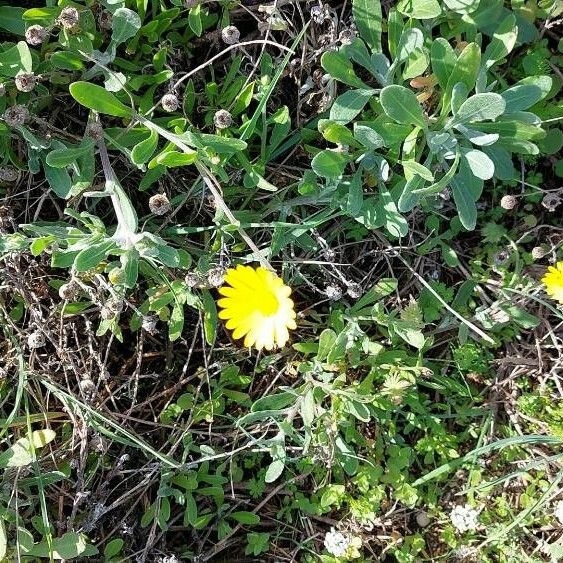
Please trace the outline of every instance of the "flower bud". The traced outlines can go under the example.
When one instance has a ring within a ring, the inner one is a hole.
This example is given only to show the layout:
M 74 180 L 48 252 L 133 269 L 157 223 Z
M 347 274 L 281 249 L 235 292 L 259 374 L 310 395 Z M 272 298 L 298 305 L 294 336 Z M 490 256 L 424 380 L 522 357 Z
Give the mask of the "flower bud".
M 556 208 L 562 203 L 562 199 L 556 194 L 546 194 L 542 201 L 542 206 L 546 208 L 549 212 L 555 211 Z
M 342 289 L 339 286 L 331 284 L 326 286 L 324 292 L 327 298 L 332 301 L 337 301 L 341 299 L 343 295 Z
M 517 200 L 514 196 L 510 195 L 506 195 L 501 198 L 500 204 L 503 209 L 507 210 L 511 210 L 515 208 L 517 204 Z
M 230 25 L 222 29 L 221 34 L 222 39 L 225 44 L 229 45 L 233 45 L 239 43 L 240 37 L 240 32 L 236 26 Z
M 215 114 L 213 120 L 214 124 L 217 129 L 225 129 L 231 126 L 232 122 L 232 116 L 228 111 L 224 110 L 218 110 Z
M 63 9 L 58 17 L 57 21 L 64 29 L 70 30 L 78 26 L 80 19 L 79 13 L 77 9 L 71 6 L 68 6 Z
M 17 104 L 8 108 L 7 108 L 3 115 L 3 118 L 8 126 L 12 127 L 21 126 L 26 122 L 29 117 L 29 112 L 25 106 Z
M 15 78 L 15 85 L 18 90 L 22 92 L 31 92 L 35 88 L 37 81 L 35 74 L 31 73 L 19 73 Z
M 58 292 L 61 299 L 69 301 L 75 299 L 77 292 L 78 287 L 76 283 L 72 281 L 61 285 Z
M 362 296 L 363 292 L 361 285 L 357 283 L 352 283 L 348 286 L 347 291 L 347 293 L 351 298 L 356 299 Z
M 533 259 L 535 260 L 539 260 L 546 256 L 548 254 L 549 250 L 543 245 L 541 246 L 537 246 L 532 249 L 531 254 Z
M 166 194 L 162 193 L 153 195 L 149 200 L 149 208 L 152 214 L 160 216 L 167 213 L 171 211 L 172 207 Z
M 157 324 L 159 319 L 155 314 L 151 314 L 149 315 L 143 315 L 141 323 L 142 329 L 149 333 L 149 334 L 154 335 L 157 331 Z
M 176 111 L 179 107 L 180 104 L 178 98 L 175 94 L 169 93 L 164 95 L 161 99 L 161 105 L 163 110 L 170 113 Z
M 47 38 L 49 34 L 48 30 L 42 26 L 38 25 L 31 25 L 25 32 L 25 38 L 28 44 L 35 46 L 41 45 Z

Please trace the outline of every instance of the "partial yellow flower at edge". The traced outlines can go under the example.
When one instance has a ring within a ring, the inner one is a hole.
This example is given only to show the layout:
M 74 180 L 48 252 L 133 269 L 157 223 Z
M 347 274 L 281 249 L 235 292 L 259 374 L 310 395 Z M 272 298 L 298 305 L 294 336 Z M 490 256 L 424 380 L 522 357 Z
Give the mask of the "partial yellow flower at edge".
M 284 284 L 283 280 L 274 273 L 262 267 L 253 268 L 249 266 L 237 265 L 237 267 L 228 269 L 225 276 L 225 284 L 218 291 L 223 297 L 216 301 L 220 309 L 218 317 L 226 321 L 226 328 L 231 330 L 234 339 L 244 338 L 244 347 L 254 347 L 259 350 L 265 349 L 269 351 L 277 347 L 283 347 L 289 339 L 289 331 L 296 328 L 294 304 L 290 298 L 291 288 Z
M 545 286 L 547 294 L 561 304 L 563 304 L 563 261 L 558 261 L 555 266 L 550 266 L 541 281 Z

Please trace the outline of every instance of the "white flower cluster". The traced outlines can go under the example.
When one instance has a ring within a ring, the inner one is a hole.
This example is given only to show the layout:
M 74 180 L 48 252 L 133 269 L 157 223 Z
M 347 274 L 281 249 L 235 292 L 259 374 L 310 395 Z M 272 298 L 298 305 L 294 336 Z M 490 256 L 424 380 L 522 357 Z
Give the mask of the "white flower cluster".
M 335 557 L 343 557 L 346 553 L 351 544 L 350 539 L 339 531 L 335 531 L 332 527 L 331 530 L 325 534 L 324 545 L 329 554 Z
M 475 530 L 478 524 L 478 518 L 479 512 L 467 504 L 463 505 L 458 505 L 450 512 L 450 519 L 453 525 L 460 533 Z

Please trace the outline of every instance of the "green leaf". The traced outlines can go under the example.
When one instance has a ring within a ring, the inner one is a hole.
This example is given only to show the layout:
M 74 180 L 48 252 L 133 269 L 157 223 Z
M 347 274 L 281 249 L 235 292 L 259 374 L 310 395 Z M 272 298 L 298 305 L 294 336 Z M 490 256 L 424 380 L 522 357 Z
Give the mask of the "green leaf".
M 284 470 L 285 466 L 285 461 L 281 459 L 275 459 L 268 467 L 264 479 L 266 483 L 271 483 L 275 481 L 280 477 Z
M 236 511 L 229 514 L 228 516 L 238 522 L 242 524 L 249 525 L 256 525 L 260 523 L 260 517 L 256 514 L 252 512 L 246 511 Z
M 423 165 L 413 160 L 408 160 L 406 161 L 402 161 L 401 163 L 405 171 L 405 175 L 407 175 L 407 172 L 413 175 L 419 175 L 424 179 L 430 182 L 434 182 L 434 176 L 432 172 L 427 168 Z
M 24 35 L 26 26 L 23 20 L 23 15 L 25 11 L 25 8 L 6 6 L 0 6 L 0 27 L 6 31 L 15 35 Z
M 56 433 L 50 429 L 32 431 L 31 441 L 26 437 L 18 439 L 14 444 L 5 451 L 0 454 L 0 468 L 23 467 L 32 463 L 33 459 L 33 451 L 43 447 L 55 439 Z
M 116 247 L 116 243 L 112 240 L 107 239 L 101 242 L 95 243 L 80 251 L 74 260 L 73 266 L 77 272 L 84 272 L 96 267 L 100 262 L 106 258 L 110 251 Z
M 106 544 L 104 551 L 104 556 L 108 559 L 112 558 L 120 553 L 124 545 L 124 540 L 120 538 L 115 538 Z
M 486 120 L 494 120 L 503 114 L 507 104 L 501 95 L 493 93 L 482 93 L 473 95 L 461 104 L 458 111 L 453 120 L 453 124 L 478 122 Z
M 51 557 L 58 560 L 68 560 L 80 557 L 85 557 L 95 555 L 99 552 L 93 545 L 88 544 L 85 535 L 74 532 L 68 532 L 57 538 L 53 538 L 51 542 L 43 541 L 35 545 L 26 555 L 38 558 L 49 560 Z
M 396 85 L 391 85 L 382 89 L 380 96 L 380 102 L 386 114 L 399 123 L 416 125 L 422 128 L 426 128 L 426 120 L 424 116 L 423 110 L 418 101 L 414 92 L 402 86 Z
M 46 163 L 50 166 L 56 168 L 63 168 L 69 166 L 75 162 L 85 154 L 92 151 L 94 146 L 93 141 L 87 140 L 77 147 L 67 147 L 54 150 L 48 153 L 46 157 Z
M 453 69 L 449 77 L 444 95 L 442 101 L 442 114 L 445 115 L 449 112 L 452 94 L 454 88 L 457 83 L 462 82 L 467 86 L 467 91 L 470 92 L 474 89 L 479 71 L 481 58 L 481 51 L 479 46 L 475 43 L 470 43 L 464 49 L 457 59 Z
M 452 193 L 461 223 L 466 230 L 471 231 L 475 229 L 477 218 L 477 209 L 475 201 L 476 201 L 471 192 L 462 180 L 455 183 L 457 176 L 452 180 Z
M 138 166 L 144 164 L 149 161 L 157 148 L 159 137 L 157 132 L 153 130 L 150 130 L 150 134 L 147 138 L 135 145 L 131 151 L 131 161 Z
M 341 177 L 348 161 L 348 157 L 343 153 L 327 149 L 317 153 L 310 164 L 314 172 L 319 176 L 324 178 L 333 179 Z
M 127 8 L 119 8 L 113 12 L 112 23 L 112 43 L 116 46 L 127 41 L 136 35 L 137 31 L 141 28 L 142 24 L 141 19 L 137 13 Z
M 0 52 L 0 76 L 3 76 L 12 78 L 21 72 L 32 72 L 32 60 L 31 53 L 27 44 L 25 41 L 21 41 L 16 45 L 12 46 L 4 51 Z
M 468 14 L 474 12 L 479 6 L 481 0 L 443 0 L 445 5 L 451 10 L 461 14 Z
M 454 50 L 445 38 L 440 37 L 434 40 L 431 47 L 431 62 L 433 72 L 437 78 L 440 85 L 445 90 L 456 63 L 456 56 Z
M 203 26 L 201 10 L 201 4 L 197 4 L 197 5 L 190 9 L 188 16 L 188 22 L 191 29 L 195 34 L 196 36 L 200 37 L 203 30 Z
M 330 110 L 330 119 L 344 124 L 348 123 L 354 119 L 364 108 L 374 94 L 376 90 L 355 89 L 353 90 L 348 90 L 336 98 Z
M 504 99 L 506 103 L 506 113 L 511 113 L 528 109 L 547 96 L 551 89 L 553 80 L 550 76 L 531 76 L 525 78 L 512 87 L 504 91 L 501 95 Z
M 60 168 L 54 168 L 50 166 L 45 162 L 43 162 L 43 168 L 45 176 L 50 188 L 55 192 L 57 196 L 62 198 L 67 199 L 72 195 L 72 180 L 67 170 Z
M 174 151 L 169 151 L 162 153 L 155 158 L 154 161 L 157 165 L 162 165 L 170 168 L 175 167 L 180 167 L 190 165 L 194 163 L 197 159 L 197 151 L 193 151 L 190 153 Z
M 516 25 L 516 16 L 511 12 L 500 24 L 496 30 L 491 41 L 487 47 L 483 56 L 484 65 L 487 69 L 492 67 L 495 63 L 504 58 L 512 51 L 516 43 L 518 33 L 518 29 Z
M 318 346 L 317 359 L 321 362 L 325 360 L 334 344 L 336 341 L 337 336 L 335 332 L 331 329 L 324 329 L 319 337 L 319 342 Z
M 101 113 L 118 117 L 125 117 L 130 118 L 134 115 L 132 109 L 128 107 L 118 100 L 115 95 L 107 91 L 102 87 L 88 82 L 80 81 L 70 85 L 69 90 L 74 99 L 87 108 L 97 111 Z
M 463 151 L 463 156 L 475 176 L 483 180 L 488 180 L 492 178 L 495 170 L 493 161 L 482 151 L 472 149 Z
M 381 41 L 382 27 L 382 12 L 380 0 L 352 0 L 352 14 L 361 38 L 363 39 L 373 52 L 379 53 L 382 49 Z
M 439 17 L 442 11 L 438 0 L 400 0 L 397 5 L 397 10 L 404 15 L 416 19 L 429 19 Z
M 327 51 L 322 55 L 321 64 L 324 70 L 337 80 L 352 87 L 367 90 L 371 88 L 358 78 L 354 71 L 352 64 L 344 55 L 336 51 Z
M 385 145 L 384 139 L 382 138 L 380 134 L 371 127 L 362 124 L 354 123 L 354 135 L 355 139 L 368 149 L 375 150 Z

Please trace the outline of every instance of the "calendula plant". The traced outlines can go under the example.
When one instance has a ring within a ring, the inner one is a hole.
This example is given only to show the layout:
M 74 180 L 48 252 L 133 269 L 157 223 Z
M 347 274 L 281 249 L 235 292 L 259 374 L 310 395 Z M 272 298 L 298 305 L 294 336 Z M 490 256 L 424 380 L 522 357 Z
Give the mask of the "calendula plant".
M 442 12 L 436 1 L 437 9 L 406 10 L 407 3 L 403 3 L 389 13 L 388 50 L 390 57 L 381 51 L 381 28 L 378 21 L 356 8 L 361 37 L 333 52 L 324 53 L 322 60 L 323 69 L 334 79 L 352 88 L 336 98 L 328 118 L 319 121 L 319 130 L 327 141 L 338 144 L 338 148 L 321 150 L 312 161 L 313 170 L 326 181 L 327 188 L 341 193 L 343 210 L 370 228 L 385 227 L 393 236 L 405 236 L 408 226 L 401 214 L 426 204 L 442 191 L 450 188 L 462 225 L 469 231 L 476 227 L 478 202 L 487 180 L 511 180 L 515 174 L 512 155 L 536 155 L 540 151 L 535 143 L 546 135 L 539 117 L 529 110 L 551 92 L 552 80 L 549 76 L 531 76 L 509 86 L 494 70 L 511 53 L 517 41 L 518 27 L 514 13 L 505 17 L 486 44 L 482 35 L 474 36 L 471 25 L 457 26 L 457 33 L 474 40 L 464 42 L 456 48 L 445 37 L 433 37 L 433 31 L 439 28 Z M 461 12 L 468 18 L 479 18 L 478 2 L 466 7 Z M 360 79 L 354 68 L 361 67 L 371 77 Z M 368 186 L 377 186 L 374 193 L 363 193 L 366 182 Z M 403 16 L 424 17 L 423 21 L 404 20 Z M 345 173 L 351 165 L 355 170 L 352 175 Z

